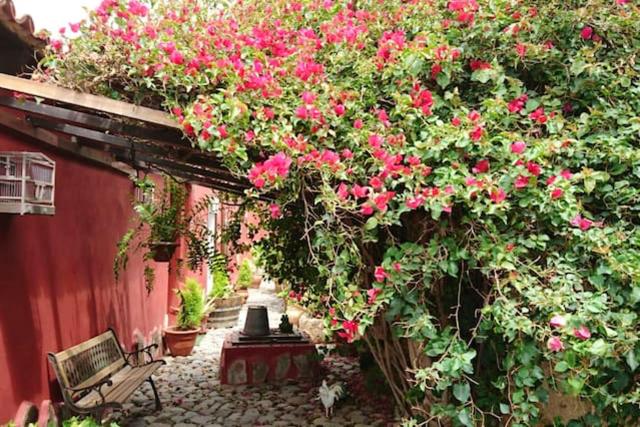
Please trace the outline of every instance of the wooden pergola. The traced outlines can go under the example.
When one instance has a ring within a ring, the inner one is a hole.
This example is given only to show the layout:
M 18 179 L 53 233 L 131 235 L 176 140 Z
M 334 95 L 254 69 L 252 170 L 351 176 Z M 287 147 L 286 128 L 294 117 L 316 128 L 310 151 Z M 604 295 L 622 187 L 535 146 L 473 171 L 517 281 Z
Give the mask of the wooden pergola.
M 82 93 L 53 85 L 20 78 L 0 73 L 0 106 L 12 111 L 16 114 L 0 114 L 0 124 L 62 150 L 132 175 L 135 170 L 159 171 L 190 182 L 218 190 L 243 195 L 251 186 L 247 179 L 233 174 L 223 165 L 215 154 L 192 146 L 190 141 L 185 138 L 177 122 L 165 112 L 135 105 L 105 97 Z M 17 99 L 12 93 L 20 93 L 42 101 Z

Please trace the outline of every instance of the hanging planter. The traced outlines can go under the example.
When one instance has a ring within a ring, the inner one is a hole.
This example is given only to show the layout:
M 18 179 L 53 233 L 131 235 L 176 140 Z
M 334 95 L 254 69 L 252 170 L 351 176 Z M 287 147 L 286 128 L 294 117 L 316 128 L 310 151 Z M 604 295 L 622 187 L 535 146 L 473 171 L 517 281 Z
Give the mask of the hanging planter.
M 152 259 L 157 262 L 169 262 L 173 256 L 176 249 L 179 245 L 178 243 L 166 242 L 150 242 L 148 245 L 150 251 L 153 255 Z
M 209 261 L 215 250 L 212 233 L 202 219 L 203 213 L 207 211 L 214 199 L 208 196 L 201 199 L 191 206 L 187 206 L 188 191 L 184 184 L 165 175 L 162 187 L 156 192 L 156 183 L 147 178 L 135 180 L 135 184 L 141 195 L 133 206 L 136 216 L 135 225 L 123 235 L 118 244 L 118 249 L 114 262 L 114 270 L 116 281 L 127 265 L 130 251 L 142 250 L 145 263 L 144 273 L 146 289 L 151 292 L 155 278 L 155 269 L 148 261 L 168 263 L 172 258 L 181 238 L 187 246 L 186 260 L 189 268 L 194 271 Z

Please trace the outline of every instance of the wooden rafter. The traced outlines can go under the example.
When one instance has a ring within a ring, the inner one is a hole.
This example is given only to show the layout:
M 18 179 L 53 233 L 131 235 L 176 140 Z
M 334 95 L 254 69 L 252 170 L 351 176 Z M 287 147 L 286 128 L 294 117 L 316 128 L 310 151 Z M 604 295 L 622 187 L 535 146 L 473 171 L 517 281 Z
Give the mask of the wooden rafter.
M 5 74 L 0 74 L 0 88 L 18 92 L 95 111 L 98 111 L 144 122 L 164 126 L 170 128 L 179 129 L 179 125 L 170 115 L 165 112 L 145 107 L 138 106 L 121 101 L 114 100 L 106 97 L 82 93 L 50 84 L 33 81 Z

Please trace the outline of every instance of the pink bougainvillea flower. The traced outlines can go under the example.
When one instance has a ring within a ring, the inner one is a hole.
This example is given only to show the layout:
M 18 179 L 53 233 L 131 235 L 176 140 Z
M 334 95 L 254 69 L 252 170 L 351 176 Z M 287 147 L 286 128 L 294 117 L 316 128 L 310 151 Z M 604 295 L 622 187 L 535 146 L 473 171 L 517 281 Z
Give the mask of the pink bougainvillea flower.
M 472 71 L 484 70 L 492 68 L 490 63 L 481 60 L 475 59 L 470 61 L 470 67 Z
M 353 158 L 353 154 L 351 150 L 349 149 L 343 149 L 341 153 L 341 156 L 345 159 L 349 159 Z
M 394 264 L 393 262 L 393 267 L 394 271 L 399 272 L 397 273 L 401 272 L 402 267 L 400 263 L 399 262 L 395 262 Z
M 513 143 L 512 143 L 510 147 L 512 153 L 517 154 L 522 154 L 526 149 L 526 143 L 523 141 L 517 141 Z
M 481 117 L 480 113 L 478 111 L 474 110 L 472 110 L 472 111 L 468 113 L 468 118 L 473 122 L 474 122 L 478 121 Z
M 567 180 L 571 180 L 572 176 L 571 172 L 570 171 L 565 169 L 560 174 L 561 177 Z
M 334 106 L 334 113 L 339 117 L 344 115 L 346 110 L 345 106 L 342 104 L 338 104 Z
M 134 15 L 142 17 L 146 16 L 148 12 L 148 10 L 147 6 L 143 4 L 136 0 L 130 0 L 127 8 L 128 12 Z
M 347 199 L 349 195 L 349 191 L 348 187 L 345 183 L 341 183 L 338 187 L 336 193 L 341 200 L 345 200 Z
M 549 323 L 551 327 L 557 328 L 561 328 L 565 326 L 566 326 L 567 322 L 565 317 L 561 315 L 555 315 L 550 319 Z
M 58 51 L 62 50 L 63 44 L 64 43 L 60 40 L 56 39 L 51 39 L 49 44 L 54 51 Z
M 470 133 L 470 137 L 473 141 L 477 142 L 478 141 L 482 138 L 484 131 L 483 127 L 479 125 L 478 125 L 474 127 L 474 128 Z
M 375 268 L 374 275 L 375 279 L 379 282 L 383 282 L 387 277 L 388 279 L 388 275 L 385 270 L 382 266 L 378 266 Z
M 490 196 L 490 200 L 494 203 L 498 204 L 502 202 L 506 199 L 506 193 L 503 188 L 499 188 L 491 191 Z
M 476 174 L 481 173 L 486 173 L 488 172 L 490 168 L 490 164 L 489 160 L 485 159 L 478 161 L 474 167 L 472 168 L 472 172 Z
M 384 142 L 384 138 L 381 136 L 377 134 L 373 134 L 368 137 L 368 144 L 372 147 L 376 148 L 380 148 L 381 147 L 383 142 Z
M 585 326 L 583 325 L 578 328 L 574 328 L 573 333 L 575 337 L 581 340 L 587 340 L 591 337 L 591 333 L 589 329 Z
M 547 347 L 550 351 L 555 352 L 563 351 L 565 347 L 564 348 L 564 344 L 560 338 L 555 336 L 552 336 L 547 342 Z
M 301 96 L 302 101 L 307 105 L 310 105 L 314 103 L 317 97 L 317 95 L 313 93 L 308 91 L 304 91 Z
M 367 196 L 369 191 L 368 187 L 363 187 L 359 185 L 355 184 L 352 188 L 352 194 L 357 198 L 363 198 Z
M 529 183 L 529 179 L 531 179 L 527 176 L 519 175 L 516 179 L 514 184 L 515 188 L 520 189 L 527 187 Z
M 547 117 L 544 111 L 544 107 L 539 107 L 531 113 L 529 114 L 529 118 L 541 124 L 543 124 L 547 122 Z
M 431 115 L 431 108 L 433 104 L 433 99 L 432 94 L 429 90 L 421 88 L 419 84 L 415 84 L 412 91 L 411 96 L 412 101 L 415 108 L 419 108 L 426 115 Z
M 305 120 L 309 118 L 309 111 L 307 107 L 303 106 L 300 106 L 296 108 L 295 113 L 296 117 L 302 120 Z
M 280 206 L 276 204 L 270 204 L 269 208 L 270 210 L 270 214 L 271 218 L 276 219 L 282 217 Z
M 172 63 L 177 65 L 181 65 L 184 64 L 184 58 L 183 54 L 179 51 L 177 50 L 173 50 L 170 54 L 169 58 Z
M 382 188 L 384 184 L 382 179 L 379 178 L 381 177 L 374 176 L 376 177 L 372 177 L 369 181 L 369 185 L 373 188 L 377 190 L 381 189 Z
M 524 58 L 526 54 L 527 48 L 527 47 L 525 44 L 521 43 L 517 43 L 515 47 L 516 53 L 522 58 Z
M 424 204 L 425 200 L 425 199 L 422 195 L 418 195 L 414 197 L 410 197 L 406 202 L 406 206 L 411 209 L 416 209 Z
M 81 22 L 77 22 L 79 23 L 69 23 L 69 26 L 71 30 L 73 33 L 77 33 L 80 29 L 81 25 Z
M 375 303 L 379 294 L 382 292 L 382 288 L 372 288 L 368 290 L 367 289 L 368 303 L 370 305 Z
M 362 215 L 369 216 L 373 214 L 374 210 L 372 206 L 370 204 L 366 203 L 367 204 L 363 204 L 360 209 L 360 212 Z
M 389 126 L 390 124 L 388 113 L 383 109 L 379 109 L 377 112 L 377 116 L 378 120 L 386 126 Z
M 534 162 L 527 162 L 527 169 L 530 174 L 536 177 L 540 175 L 542 171 L 540 165 Z
M 356 119 L 353 124 L 354 128 L 359 129 L 361 129 L 363 126 L 363 121 L 360 119 Z
M 528 98 L 527 94 L 524 94 L 519 97 L 514 99 L 508 103 L 507 107 L 508 107 L 509 112 L 513 113 L 517 113 L 521 111 L 524 107 L 528 99 Z
M 586 26 L 581 30 L 580 35 L 580 37 L 584 40 L 588 40 L 592 39 L 593 35 L 593 30 L 590 26 Z
M 581 216 L 581 215 L 577 215 L 571 220 L 570 224 L 576 227 L 579 227 L 582 231 L 586 231 L 590 229 L 594 224 L 594 222 L 588 219 Z
M 349 343 L 353 342 L 357 335 L 358 331 L 358 322 L 356 321 L 344 320 L 342 324 L 343 331 L 337 333 L 339 336 L 344 339 Z
M 555 200 L 555 199 L 559 199 L 564 193 L 564 191 L 560 188 L 556 188 L 551 191 L 551 198 Z
M 461 119 L 458 117 L 453 117 L 451 121 L 451 124 L 456 127 L 460 126 L 461 124 Z
M 386 211 L 388 203 L 392 200 L 396 193 L 389 191 L 376 195 L 374 198 L 374 202 L 377 208 L 381 211 Z

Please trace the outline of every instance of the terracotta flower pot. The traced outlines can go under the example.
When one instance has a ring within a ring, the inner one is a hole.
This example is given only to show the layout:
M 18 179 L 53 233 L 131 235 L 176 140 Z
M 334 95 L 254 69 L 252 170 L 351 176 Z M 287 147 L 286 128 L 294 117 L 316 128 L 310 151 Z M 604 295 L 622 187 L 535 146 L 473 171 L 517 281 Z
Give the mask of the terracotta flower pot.
M 177 243 L 173 242 L 150 242 L 149 245 L 149 249 L 153 254 L 153 260 L 157 262 L 169 262 L 171 259 L 178 245 Z
M 174 356 L 189 356 L 191 353 L 195 344 L 200 329 L 186 330 L 180 330 L 175 326 L 165 329 L 165 341 L 173 357 Z
M 256 274 L 254 274 L 252 279 L 251 286 L 253 288 L 259 288 L 262 282 L 262 275 Z

